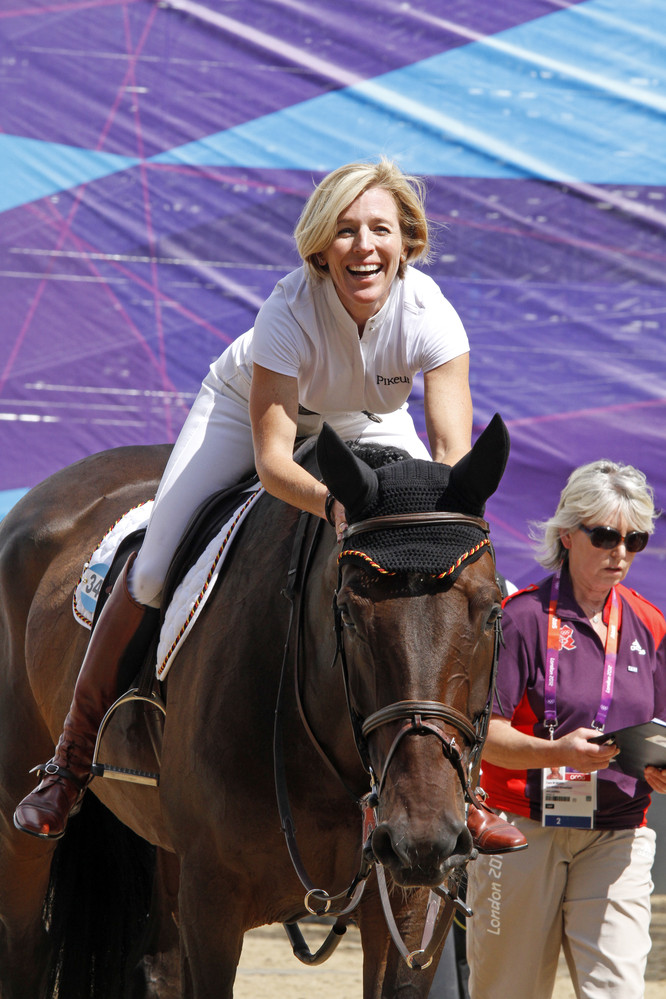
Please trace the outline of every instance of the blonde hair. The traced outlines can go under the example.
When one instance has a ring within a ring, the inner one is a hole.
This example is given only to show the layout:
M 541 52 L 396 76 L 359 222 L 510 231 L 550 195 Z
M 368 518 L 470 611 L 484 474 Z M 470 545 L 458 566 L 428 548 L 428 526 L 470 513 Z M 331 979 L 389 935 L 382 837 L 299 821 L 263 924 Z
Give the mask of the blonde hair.
M 398 277 L 404 278 L 406 262 L 413 262 L 418 259 L 426 259 L 430 248 L 428 224 L 425 214 L 425 185 L 419 178 L 405 174 L 392 160 L 382 157 L 378 163 L 358 162 L 345 165 L 328 174 L 314 190 L 304 207 L 294 232 L 297 249 L 312 277 L 324 277 L 327 273 L 327 266 L 319 263 L 317 256 L 329 248 L 335 238 L 337 221 L 342 212 L 363 193 L 372 188 L 380 188 L 389 192 L 395 200 L 401 232 L 406 251 L 406 260 L 399 263 Z
M 658 514 L 654 506 L 654 494 L 643 472 L 631 466 L 602 459 L 579 467 L 572 472 L 561 494 L 555 514 L 546 521 L 532 523 L 529 536 L 537 542 L 536 559 L 547 569 L 556 569 L 564 562 L 567 552 L 561 540 L 560 531 L 574 531 L 583 523 L 602 527 L 617 514 L 623 515 L 633 530 L 652 532 Z

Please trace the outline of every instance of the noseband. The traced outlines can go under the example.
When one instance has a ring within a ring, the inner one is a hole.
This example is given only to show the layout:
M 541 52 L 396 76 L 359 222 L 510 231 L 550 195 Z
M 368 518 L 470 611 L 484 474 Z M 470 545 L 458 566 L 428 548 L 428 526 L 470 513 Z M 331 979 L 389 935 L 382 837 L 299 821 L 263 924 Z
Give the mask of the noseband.
M 337 640 L 337 653 L 341 660 L 348 707 L 358 753 L 365 769 L 370 774 L 374 791 L 379 801 L 390 765 L 402 740 L 408 735 L 434 735 L 441 743 L 444 755 L 457 772 L 466 800 L 478 803 L 475 792 L 471 787 L 469 779 L 483 747 L 489 722 L 493 696 L 500 637 L 499 617 L 494 624 L 494 648 L 488 699 L 481 715 L 474 723 L 458 710 L 439 701 L 421 700 L 402 700 L 382 708 L 362 720 L 352 706 L 340 610 L 337 606 L 337 592 L 334 601 L 335 628 Z M 473 526 L 483 531 L 488 540 L 489 526 L 483 518 L 451 512 L 434 511 L 372 517 L 352 524 L 344 534 L 344 540 L 354 535 L 407 526 L 427 526 L 441 524 Z M 382 726 L 401 720 L 405 721 L 394 738 L 378 778 L 374 773 L 370 760 L 367 742 L 368 735 Z M 453 727 L 469 742 L 471 749 L 467 774 L 455 737 L 450 737 L 430 719 L 440 720 Z M 495 559 L 492 547 L 487 539 L 488 546 Z

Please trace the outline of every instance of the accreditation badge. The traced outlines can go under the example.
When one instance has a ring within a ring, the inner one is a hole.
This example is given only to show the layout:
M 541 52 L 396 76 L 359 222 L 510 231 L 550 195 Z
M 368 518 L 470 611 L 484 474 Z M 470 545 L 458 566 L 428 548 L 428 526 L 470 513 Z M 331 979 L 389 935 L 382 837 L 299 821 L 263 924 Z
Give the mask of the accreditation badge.
M 597 796 L 597 773 L 583 773 L 564 767 L 542 769 L 542 827 L 560 827 L 592 829 Z

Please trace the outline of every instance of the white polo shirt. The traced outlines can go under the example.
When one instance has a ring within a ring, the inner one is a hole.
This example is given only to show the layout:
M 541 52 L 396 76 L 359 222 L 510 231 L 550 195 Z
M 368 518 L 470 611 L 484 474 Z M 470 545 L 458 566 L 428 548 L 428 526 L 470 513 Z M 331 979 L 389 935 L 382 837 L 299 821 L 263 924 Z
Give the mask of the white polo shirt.
M 396 279 L 382 309 L 367 322 L 360 340 L 356 324 L 340 302 L 331 279 L 311 280 L 302 266 L 280 281 L 259 311 L 253 328 L 236 340 L 212 366 L 212 373 L 242 398 L 248 400 L 253 360 L 272 371 L 297 378 L 300 405 L 323 416 L 350 412 L 392 413 L 408 399 L 416 372 L 426 372 L 469 350 L 468 338 L 458 314 L 429 275 L 408 266 L 404 280 Z

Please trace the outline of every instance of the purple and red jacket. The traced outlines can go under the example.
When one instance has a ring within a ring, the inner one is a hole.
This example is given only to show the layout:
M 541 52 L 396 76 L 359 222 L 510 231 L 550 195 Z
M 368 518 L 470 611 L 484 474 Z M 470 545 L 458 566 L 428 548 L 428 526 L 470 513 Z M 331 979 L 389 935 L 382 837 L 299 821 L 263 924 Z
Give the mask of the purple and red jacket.
M 501 648 L 493 713 L 510 718 L 513 728 L 546 740 L 550 735 L 544 724 L 544 688 L 548 616 L 552 576 L 538 584 L 513 594 L 505 601 L 502 623 L 505 645 Z M 616 587 L 620 607 L 619 640 L 612 701 L 605 728 L 607 732 L 659 718 L 666 720 L 666 621 L 662 613 L 637 592 L 621 584 Z M 604 646 L 575 600 L 569 574 L 563 566 L 557 614 L 560 618 L 560 647 L 558 667 L 556 739 L 580 727 L 590 728 L 600 704 L 604 663 Z M 597 808 L 593 825 L 600 829 L 624 829 L 645 825 L 651 790 L 646 782 L 626 774 L 614 763 L 597 773 Z M 509 770 L 483 761 L 482 786 L 488 791 L 490 806 L 541 820 L 541 769 Z M 609 620 L 610 596 L 604 609 L 604 621 Z

